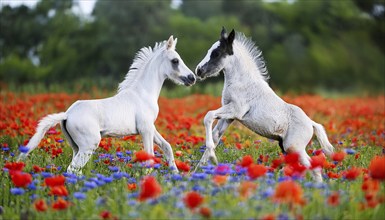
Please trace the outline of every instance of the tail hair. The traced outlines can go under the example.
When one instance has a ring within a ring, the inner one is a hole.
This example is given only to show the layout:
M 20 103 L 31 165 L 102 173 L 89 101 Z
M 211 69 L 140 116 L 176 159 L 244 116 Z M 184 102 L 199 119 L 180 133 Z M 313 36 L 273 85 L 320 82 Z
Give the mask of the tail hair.
M 61 113 L 52 114 L 48 115 L 41 119 L 37 127 L 36 132 L 30 140 L 26 146 L 29 150 L 25 153 L 21 153 L 18 158 L 18 161 L 23 160 L 27 157 L 30 152 L 36 148 L 45 134 L 49 129 L 67 118 L 67 116 L 65 112 L 61 112 Z
M 315 133 L 316 136 L 323 150 L 326 155 L 330 156 L 332 155 L 334 151 L 334 147 L 332 145 L 329 141 L 325 130 L 323 126 L 322 125 L 315 122 L 313 122 L 313 126 Z

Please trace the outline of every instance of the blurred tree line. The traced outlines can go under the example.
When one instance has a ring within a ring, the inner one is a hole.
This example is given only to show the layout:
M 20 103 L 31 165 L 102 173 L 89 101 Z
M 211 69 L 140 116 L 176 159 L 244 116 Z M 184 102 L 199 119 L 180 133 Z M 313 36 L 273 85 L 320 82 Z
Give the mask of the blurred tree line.
M 172 34 L 179 39 L 177 49 L 188 66 L 193 69 L 206 53 L 208 49 L 218 37 L 222 26 L 242 32 L 253 39 L 263 52 L 271 78 L 270 82 L 273 87 L 282 91 L 313 92 L 321 88 L 340 91 L 358 91 L 383 92 L 385 80 L 384 60 L 385 48 L 384 40 L 385 32 L 385 0 L 296 0 L 286 1 L 228 0 L 184 0 L 178 8 L 171 7 L 171 0 L 142 0 L 112 1 L 98 0 L 91 15 L 84 15 L 73 12 L 78 0 L 42 0 L 34 7 L 30 8 L 22 5 L 17 7 L 2 6 L 0 13 L 0 82 L 21 84 L 38 82 L 53 83 L 99 82 L 104 85 L 116 87 L 116 83 L 122 80 L 128 69 L 136 52 L 144 46 L 153 46 L 155 42 L 165 40 Z

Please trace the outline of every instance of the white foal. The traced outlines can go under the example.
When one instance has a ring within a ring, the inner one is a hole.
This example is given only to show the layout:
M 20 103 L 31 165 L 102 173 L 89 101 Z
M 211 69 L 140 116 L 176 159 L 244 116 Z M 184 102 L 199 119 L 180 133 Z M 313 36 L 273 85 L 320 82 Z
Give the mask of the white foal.
M 202 79 L 207 77 L 216 76 L 223 70 L 225 80 L 222 95 L 222 107 L 216 110 L 210 111 L 205 115 L 204 122 L 206 133 L 206 149 L 197 167 L 211 159 L 217 164 L 217 159 L 214 150 L 224 132 L 235 119 L 256 133 L 262 136 L 279 141 L 279 145 L 283 152 L 298 153 L 300 157 L 300 162 L 307 167 L 310 167 L 310 157 L 306 152 L 305 148 L 315 133 L 325 153 L 329 156 L 333 151 L 333 147 L 329 142 L 325 131 L 321 125 L 311 120 L 299 107 L 287 103 L 277 96 L 267 83 L 268 73 L 263 59 L 261 53 L 251 40 L 240 33 L 235 34 L 234 30 L 228 35 L 223 27 L 220 40 L 213 44 L 204 58 L 198 65 L 196 69 L 196 75 Z M 313 174 L 315 181 L 322 181 L 322 176 L 320 170 L 314 170 Z M 219 119 L 213 131 L 212 126 L 215 119 Z
M 178 84 L 182 84 L 189 86 L 195 84 L 195 77 L 193 73 L 184 63 L 180 56 L 175 50 L 177 40 L 171 36 L 168 40 L 161 43 L 156 43 L 154 48 L 148 47 L 142 48 L 137 54 L 126 76 L 124 81 L 119 84 L 118 93 L 114 96 L 109 98 L 94 100 L 83 100 L 75 102 L 66 112 L 48 115 L 41 120 L 38 125 L 36 134 L 32 137 L 27 145 L 29 151 L 20 155 L 19 159 L 25 158 L 39 143 L 49 129 L 59 123 L 66 138 L 73 150 L 73 156 L 72 161 L 67 170 L 68 172 L 80 174 L 82 169 L 94 152 L 103 136 L 114 136 L 116 137 L 128 135 L 140 134 L 142 137 L 144 149 L 149 154 L 154 155 L 153 145 L 154 141 L 164 152 L 170 168 L 177 171 L 172 149 L 169 143 L 159 134 L 154 125 L 159 109 L 157 101 L 164 81 L 168 78 Z

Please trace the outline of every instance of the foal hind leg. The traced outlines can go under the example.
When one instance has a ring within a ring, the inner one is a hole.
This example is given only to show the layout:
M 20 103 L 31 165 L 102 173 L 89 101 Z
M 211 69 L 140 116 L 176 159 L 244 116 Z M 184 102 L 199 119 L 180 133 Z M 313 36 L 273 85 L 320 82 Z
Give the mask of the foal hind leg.
M 303 126 L 302 129 L 297 129 L 298 132 L 289 131 L 285 138 L 283 140 L 283 147 L 285 152 L 290 153 L 295 153 L 299 154 L 299 159 L 300 161 L 305 167 L 310 168 L 311 165 L 310 160 L 310 156 L 307 154 L 306 149 L 307 144 L 309 143 L 312 137 L 313 133 L 312 129 L 303 129 Z M 321 170 L 317 168 L 311 171 L 314 181 L 318 182 L 322 182 L 322 179 Z
M 77 154 L 79 150 L 79 148 L 75 142 L 74 142 L 72 138 L 69 134 L 67 130 L 67 127 L 66 126 L 67 120 L 63 120 L 61 123 L 61 125 L 62 131 L 67 141 L 71 147 L 73 151 L 73 155 L 72 159 L 74 159 Z
M 68 124 L 68 133 L 72 138 L 73 142 L 77 145 L 79 149 L 77 153 L 73 158 L 67 170 L 68 173 L 73 173 L 81 176 L 81 170 L 89 160 L 94 152 L 97 148 L 100 142 L 101 138 L 100 132 L 98 131 L 97 126 L 92 126 L 92 124 L 89 124 L 86 126 L 81 127 L 79 126 Z

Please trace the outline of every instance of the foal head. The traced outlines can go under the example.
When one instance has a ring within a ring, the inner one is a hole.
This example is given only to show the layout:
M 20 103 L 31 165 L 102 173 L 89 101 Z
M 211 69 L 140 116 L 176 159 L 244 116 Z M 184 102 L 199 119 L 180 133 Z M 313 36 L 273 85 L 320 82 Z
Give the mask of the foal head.
M 167 78 L 171 79 L 173 81 L 178 84 L 183 84 L 187 86 L 190 86 L 194 84 L 196 80 L 195 76 L 191 70 L 187 67 L 179 55 L 175 50 L 175 49 L 177 42 L 177 38 L 174 39 L 172 35 L 166 42 L 166 49 L 164 52 L 164 60 L 165 60 L 162 65 L 164 68 L 164 74 L 166 74 Z
M 195 72 L 199 78 L 203 79 L 209 77 L 218 75 L 225 65 L 227 61 L 226 60 L 229 56 L 233 55 L 233 42 L 235 37 L 235 33 L 234 28 L 228 35 L 224 27 L 223 27 L 221 32 L 221 36 L 220 40 L 214 43 L 207 53 L 203 60 L 197 65 Z

